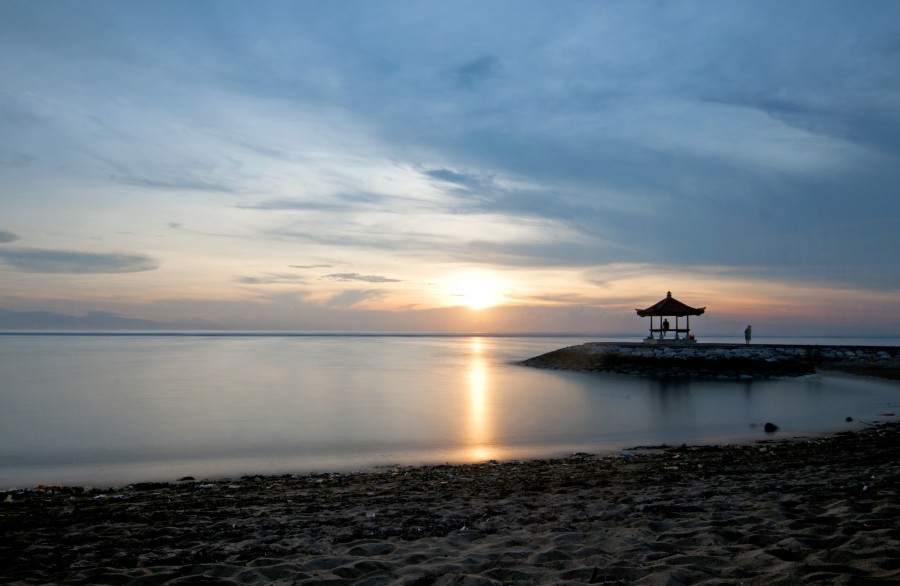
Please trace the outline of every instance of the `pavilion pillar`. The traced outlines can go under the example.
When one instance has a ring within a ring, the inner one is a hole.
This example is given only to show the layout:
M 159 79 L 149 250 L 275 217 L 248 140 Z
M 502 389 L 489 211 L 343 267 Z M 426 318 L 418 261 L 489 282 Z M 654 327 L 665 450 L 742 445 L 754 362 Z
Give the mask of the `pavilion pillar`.
M 670 316 L 675 318 L 674 329 L 675 335 L 670 341 L 674 343 L 692 343 L 696 341 L 691 333 L 690 315 L 702 315 L 705 311 L 706 307 L 696 308 L 688 306 L 672 297 L 671 292 L 667 292 L 666 298 L 645 309 L 635 309 L 636 313 L 641 317 L 650 317 L 650 335 L 644 340 L 649 343 L 663 342 L 667 332 L 671 330 L 668 320 Z M 685 328 L 681 324 L 681 317 L 685 317 Z M 658 321 L 653 317 L 659 317 Z M 654 335 L 658 332 L 659 336 Z

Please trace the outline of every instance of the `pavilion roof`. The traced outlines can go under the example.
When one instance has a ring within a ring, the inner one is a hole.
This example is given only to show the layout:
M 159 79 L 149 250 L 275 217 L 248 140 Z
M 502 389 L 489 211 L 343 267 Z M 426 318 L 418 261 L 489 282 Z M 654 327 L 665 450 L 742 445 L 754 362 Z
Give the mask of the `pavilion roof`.
M 642 317 L 651 316 L 675 316 L 700 315 L 704 313 L 706 308 L 693 308 L 683 303 L 672 297 L 671 292 L 668 292 L 666 298 L 645 309 L 636 309 L 637 314 Z

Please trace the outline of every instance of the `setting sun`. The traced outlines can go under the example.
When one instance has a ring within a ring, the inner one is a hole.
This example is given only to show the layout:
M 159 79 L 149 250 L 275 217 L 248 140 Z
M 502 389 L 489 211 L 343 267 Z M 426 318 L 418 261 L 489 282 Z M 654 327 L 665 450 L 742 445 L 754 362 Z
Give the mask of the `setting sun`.
M 452 281 L 450 287 L 450 296 L 459 304 L 478 310 L 487 308 L 497 305 L 503 297 L 502 288 L 499 280 L 495 277 L 486 273 L 466 273 Z

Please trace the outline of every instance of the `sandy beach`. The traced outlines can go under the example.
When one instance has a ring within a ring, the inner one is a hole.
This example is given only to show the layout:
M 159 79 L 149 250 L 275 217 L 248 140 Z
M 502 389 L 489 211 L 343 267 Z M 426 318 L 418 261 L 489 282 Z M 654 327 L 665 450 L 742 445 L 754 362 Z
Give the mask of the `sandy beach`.
M 0 493 L 2 583 L 162 584 L 231 584 L 254 583 L 311 584 L 799 584 L 883 584 L 900 582 L 900 424 L 869 423 L 856 432 L 825 438 L 797 438 L 738 446 L 644 447 L 605 457 L 577 453 L 565 459 L 469 465 L 383 468 L 374 472 L 265 477 L 210 481 L 187 479 L 165 484 L 149 483 L 101 490 L 84 487 L 44 487 Z

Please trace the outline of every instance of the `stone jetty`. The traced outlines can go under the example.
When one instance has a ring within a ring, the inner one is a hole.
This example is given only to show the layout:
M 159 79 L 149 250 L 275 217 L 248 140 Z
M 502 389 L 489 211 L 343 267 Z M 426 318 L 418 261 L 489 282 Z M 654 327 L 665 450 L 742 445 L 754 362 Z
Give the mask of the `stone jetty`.
M 522 361 L 522 365 L 541 368 L 590 372 L 601 372 L 645 376 L 750 380 L 757 378 L 803 376 L 819 371 L 838 371 L 851 374 L 900 380 L 900 347 L 880 346 L 795 345 L 765 344 L 657 344 L 596 342 L 564 348 Z

